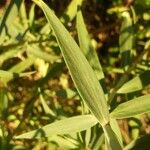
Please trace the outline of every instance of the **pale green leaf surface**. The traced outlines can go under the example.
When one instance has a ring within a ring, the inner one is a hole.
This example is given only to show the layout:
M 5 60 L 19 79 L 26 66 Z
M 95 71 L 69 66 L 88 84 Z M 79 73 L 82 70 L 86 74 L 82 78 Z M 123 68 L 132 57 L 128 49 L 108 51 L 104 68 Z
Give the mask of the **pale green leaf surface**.
M 9 81 L 13 79 L 14 78 L 18 77 L 22 77 L 30 75 L 34 73 L 35 72 L 29 72 L 21 73 L 17 74 L 19 73 L 15 73 L 8 71 L 0 70 L 0 81 L 4 83 L 5 84 Z
M 53 30 L 57 38 L 60 47 L 63 54 L 63 56 L 68 67 L 73 80 L 81 97 L 85 101 L 89 108 L 92 112 L 97 118 L 101 124 L 102 125 L 104 125 L 108 123 L 109 117 L 109 113 L 104 93 L 101 86 L 100 86 L 97 78 L 87 60 L 72 37 L 59 20 L 45 3 L 40 0 L 34 0 L 34 2 L 42 8 L 49 22 L 49 23 Z
M 123 146 L 123 141 L 120 129 L 118 123 L 116 119 L 112 119 L 111 117 L 110 121 L 110 125 L 113 131 L 117 137 L 118 140 L 121 145 Z
M 105 140 L 106 144 L 105 145 L 107 150 L 122 150 L 122 148 L 118 140 L 116 135 L 113 131 L 110 125 L 109 124 L 107 125 L 103 128 L 104 130 Z
M 98 80 L 104 79 L 104 74 L 102 70 L 102 68 L 99 61 L 97 54 L 91 43 L 91 40 L 86 28 L 82 14 L 81 10 L 79 10 L 77 14 L 77 30 L 79 41 L 80 47 L 88 61 L 95 72 L 96 76 L 97 76 Z
M 113 119 L 114 118 L 118 119 L 131 117 L 139 114 L 145 113 L 150 111 L 150 94 L 148 95 L 142 96 L 129 101 L 123 103 L 118 105 L 111 113 L 110 115 Z
M 52 54 L 52 55 L 41 50 L 36 44 L 31 44 L 33 45 L 28 45 L 27 51 L 28 53 L 33 55 L 34 56 L 42 59 L 46 61 L 51 63 L 54 62 L 56 62 L 59 58 L 60 60 L 60 57 Z
M 0 42 L 2 38 L 2 41 L 4 37 L 7 33 L 13 37 L 16 38 L 16 35 L 17 37 L 19 31 L 17 27 L 15 27 L 19 25 L 15 23 L 17 22 L 15 21 L 17 17 L 22 1 L 23 0 L 12 0 L 9 5 L 3 17 L 0 22 L 0 35 L 3 35 L 1 36 L 0 37 Z
M 31 66 L 35 60 L 35 58 L 33 57 L 28 57 L 28 58 L 22 61 L 11 68 L 9 70 L 10 72 L 17 73 L 21 73 L 22 72 Z
M 64 23 L 70 21 L 72 21 L 75 16 L 76 16 L 77 12 L 78 6 L 82 6 L 81 5 L 83 1 L 84 0 L 72 0 L 68 7 L 67 8 L 67 9 L 64 14 L 61 18 L 61 21 Z
M 0 58 L 0 64 L 1 64 L 6 60 L 13 57 L 18 53 L 24 52 L 22 51 L 24 50 L 16 49 L 10 49 L 10 50 L 3 53 L 1 53 Z
M 72 141 L 69 139 L 65 137 L 57 136 L 52 136 L 54 137 L 50 137 L 49 140 L 50 141 L 57 143 L 61 148 L 61 149 L 68 150 L 73 149 L 77 149 L 79 144 L 76 140 L 75 142 L 73 141 Z
M 143 89 L 143 87 L 148 85 L 149 83 L 150 85 L 150 79 L 149 81 L 150 74 L 150 70 L 148 70 L 138 76 L 135 77 L 124 84 L 117 92 L 118 93 L 128 93 L 137 91 Z
M 66 9 L 64 13 L 61 17 L 61 19 L 60 17 L 61 22 L 66 24 L 71 21 L 73 20 L 77 13 L 78 6 L 82 6 L 81 5 L 83 1 L 84 0 L 72 0 Z M 41 33 L 49 33 L 51 31 L 49 25 L 49 23 L 48 23 L 45 25 L 44 26 L 41 30 Z
M 33 23 L 34 25 L 35 12 L 35 4 L 32 4 L 29 12 L 29 24 L 32 29 Z
M 122 56 L 124 68 L 127 65 L 129 65 L 131 60 L 131 52 L 133 45 L 133 37 L 132 24 L 132 20 L 128 11 L 124 11 L 122 14 L 123 21 L 121 27 L 121 31 L 119 39 L 120 52 Z
M 54 135 L 63 134 L 69 134 L 75 132 L 79 132 L 87 129 L 93 126 L 97 123 L 97 119 L 92 115 L 83 115 L 79 116 L 68 118 L 58 121 L 55 122 L 45 126 L 39 129 L 29 132 L 23 134 L 15 137 L 17 139 L 30 139 L 34 138 L 49 137 Z
M 56 116 L 56 114 L 50 109 L 45 100 L 42 94 L 41 93 L 39 97 L 42 104 L 44 110 L 46 114 L 53 115 L 51 116 Z

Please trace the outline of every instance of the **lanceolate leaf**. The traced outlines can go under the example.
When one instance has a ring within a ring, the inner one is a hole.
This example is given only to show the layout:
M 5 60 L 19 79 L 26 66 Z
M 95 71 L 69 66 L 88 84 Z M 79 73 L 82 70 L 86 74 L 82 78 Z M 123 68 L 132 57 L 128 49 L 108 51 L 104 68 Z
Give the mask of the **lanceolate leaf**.
M 99 81 L 103 80 L 104 78 L 104 76 L 101 65 L 100 64 L 98 57 L 94 48 L 91 43 L 91 40 L 86 28 L 83 18 L 81 10 L 78 10 L 77 17 L 77 29 L 79 41 L 80 47 L 85 56 L 93 69 Z M 103 88 L 104 89 L 105 85 Z
M 131 51 L 133 43 L 133 36 L 132 21 L 130 15 L 128 11 L 124 11 L 122 14 L 123 20 L 121 28 L 121 32 L 120 34 L 119 41 L 120 51 L 122 56 L 123 62 L 124 67 L 130 64 L 131 58 Z
M 66 22 L 70 21 L 76 16 L 77 12 L 78 6 L 82 6 L 81 5 L 83 1 L 84 0 L 72 0 L 67 9 L 63 16 L 61 17 L 61 21 L 65 23 Z
M 31 66 L 35 60 L 35 58 L 34 57 L 30 57 L 26 59 L 17 64 L 8 70 L 11 72 L 16 73 L 21 73 L 22 72 Z
M 113 131 L 109 124 L 107 124 L 104 128 L 105 139 L 106 143 L 106 149 L 109 150 L 122 150 L 122 149 L 121 145 L 120 145 L 116 135 Z
M 150 111 L 150 94 L 148 95 L 142 96 L 134 99 L 127 102 L 125 102 L 119 105 L 114 109 L 110 115 L 113 118 L 119 119 L 124 118 L 126 118 L 136 115 L 148 112 Z
M 117 92 L 118 93 L 128 93 L 136 91 L 143 89 L 143 87 L 148 85 L 149 83 L 150 85 L 150 79 L 149 81 L 150 74 L 150 70 L 148 70 L 138 76 L 135 77 L 123 85 Z
M 63 54 L 63 56 L 68 67 L 73 80 L 81 97 L 85 101 L 89 108 L 92 112 L 97 118 L 101 124 L 102 126 L 108 123 L 109 117 L 109 113 L 104 93 L 101 86 L 99 84 L 98 80 L 95 75 L 92 69 L 87 60 L 72 37 L 52 11 L 45 3 L 40 0 L 32 0 L 38 5 L 42 8 L 46 16 L 49 23 L 55 34 L 60 47 Z
M 82 116 L 78 116 L 70 118 L 65 119 L 58 121 L 55 122 L 45 126 L 39 129 L 29 132 L 23 134 L 15 137 L 17 139 L 29 139 L 36 138 L 49 137 L 54 135 L 63 134 L 69 134 L 75 132 L 79 132 L 87 129 L 93 126 L 97 123 L 97 119 L 92 115 L 80 115 Z

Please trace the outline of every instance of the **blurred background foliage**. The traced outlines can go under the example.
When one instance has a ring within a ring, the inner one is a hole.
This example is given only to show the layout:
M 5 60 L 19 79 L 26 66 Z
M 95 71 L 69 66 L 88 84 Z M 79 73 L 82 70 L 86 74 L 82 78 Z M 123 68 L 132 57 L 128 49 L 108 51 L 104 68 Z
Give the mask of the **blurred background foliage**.
M 13 150 L 22 149 L 27 149 L 42 150 L 47 149 L 52 150 L 58 149 L 62 150 L 67 149 L 92 149 L 96 150 L 102 148 L 103 150 L 103 136 L 100 136 L 102 131 L 96 126 L 92 128 L 92 134 L 87 131 L 82 133 L 64 136 L 56 136 L 49 139 L 35 140 L 14 140 L 13 136 L 38 128 L 57 120 L 72 116 L 79 115 L 88 111 L 81 102 L 70 76 L 55 38 L 44 16 L 42 11 L 29 0 L 1 0 L 0 3 L 0 150 L 13 149 Z M 149 72 L 150 62 L 149 51 L 143 53 L 144 49 L 148 50 L 147 46 L 150 38 L 150 0 L 77 0 L 44 0 L 54 11 L 78 43 L 77 36 L 76 23 L 77 3 L 82 4 L 81 8 L 86 26 L 91 39 L 92 45 L 96 50 L 105 75 L 106 88 L 109 92 L 125 71 L 124 70 L 119 50 L 119 37 L 121 33 L 121 25 L 123 21 L 121 13 L 128 9 L 132 19 L 133 29 L 132 33 L 133 39 L 132 54 L 134 66 L 129 74 L 128 80 L 140 74 L 142 79 L 143 83 L 146 87 L 139 89 L 140 91 L 122 95 L 116 95 L 117 103 L 125 99 L 129 99 L 141 93 L 146 94 L 150 92 L 149 83 Z M 124 145 L 128 144 L 133 140 L 146 134 L 150 133 L 149 114 L 143 114 L 143 115 L 128 119 L 123 119 L 118 121 L 122 136 Z M 141 75 L 144 71 L 148 71 L 146 76 L 146 81 L 144 82 L 145 75 Z M 145 147 L 150 140 L 147 135 L 145 142 Z M 120 92 L 121 94 L 124 89 L 121 89 Z M 136 149 L 141 148 L 138 145 Z M 140 60 L 135 58 L 139 58 L 141 56 Z M 147 149 L 150 149 L 150 145 Z

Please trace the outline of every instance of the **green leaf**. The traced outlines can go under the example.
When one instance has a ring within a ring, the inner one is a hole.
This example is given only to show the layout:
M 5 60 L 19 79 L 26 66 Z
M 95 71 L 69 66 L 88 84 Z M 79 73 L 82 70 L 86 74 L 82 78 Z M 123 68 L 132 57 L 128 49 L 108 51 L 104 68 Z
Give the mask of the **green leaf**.
M 50 141 L 56 143 L 61 147 L 61 149 L 65 150 L 76 149 L 78 148 L 79 143 L 76 141 L 70 138 L 70 139 L 65 137 L 59 136 L 54 136 L 47 139 Z M 56 147 L 55 150 L 57 149 Z M 50 148 L 51 150 L 51 147 Z
M 113 118 L 119 119 L 124 118 L 126 118 L 140 114 L 145 113 L 150 111 L 150 94 L 148 95 L 142 96 L 129 101 L 123 103 L 118 105 L 111 113 L 110 116 Z
M 42 94 L 40 94 L 39 97 L 42 104 L 44 110 L 46 114 L 53 115 L 51 116 L 56 116 L 56 114 L 50 109 L 45 100 Z
M 16 22 L 15 20 L 18 14 L 18 9 L 19 11 L 22 1 L 23 0 L 12 0 L 9 5 L 0 23 L 0 35 L 5 32 L 6 29 L 7 31 L 10 35 L 12 35 L 16 36 L 15 31 L 17 30 L 13 27 L 16 26 Z M 17 33 L 18 35 L 18 32 Z
M 128 65 L 130 65 L 131 59 L 131 52 L 133 45 L 133 33 L 132 24 L 132 20 L 128 11 L 124 11 L 122 14 L 123 20 L 121 28 L 121 31 L 119 39 L 120 52 L 122 56 L 123 62 L 123 66 L 126 67 Z
M 106 142 L 105 145 L 107 150 L 122 150 L 122 148 L 117 138 L 117 137 L 113 131 L 109 124 L 108 124 L 102 129 L 104 129 L 105 141 Z
M 58 121 L 55 122 L 45 126 L 39 129 L 29 132 L 23 134 L 15 137 L 15 139 L 29 139 L 36 138 L 49 137 L 54 135 L 63 134 L 69 134 L 75 132 L 79 132 L 87 129 L 93 126 L 97 123 L 97 119 L 92 115 L 80 115 L 82 116 L 78 116 L 65 119 Z
M 6 60 L 15 56 L 16 54 L 24 52 L 22 51 L 24 50 L 16 49 L 11 49 L 3 53 L 1 53 L 0 58 L 0 65 Z
M 21 73 L 22 72 L 31 66 L 35 60 L 35 58 L 33 57 L 28 57 L 28 58 L 22 61 L 14 66 L 10 69 L 9 70 L 10 72 L 17 73 Z
M 79 41 L 80 47 L 85 56 L 93 69 L 94 70 L 97 77 L 99 81 L 104 80 L 104 74 L 101 66 L 96 52 L 94 48 L 91 43 L 91 40 L 86 28 L 82 14 L 81 10 L 79 10 L 77 14 L 77 29 Z M 105 85 L 104 87 L 106 87 Z
M 135 77 L 129 81 L 124 84 L 117 92 L 118 93 L 128 93 L 137 91 L 143 89 L 143 87 L 148 85 L 149 83 L 150 85 L 150 79 L 149 81 L 150 74 L 150 70 L 148 70 L 138 76 Z
M 29 12 L 29 22 L 30 28 L 32 28 L 34 24 L 35 18 L 35 4 L 32 4 Z
M 41 50 L 39 46 L 38 48 L 38 45 L 34 44 L 30 45 L 28 45 L 27 51 L 31 56 L 31 54 L 36 57 L 40 58 L 50 63 L 56 62 L 59 58 L 60 60 L 60 57 L 52 54 L 47 53 Z
M 101 86 L 99 84 L 98 80 L 95 75 L 91 67 L 87 61 L 87 60 L 72 37 L 59 20 L 54 14 L 52 10 L 43 2 L 40 0 L 33 0 L 44 12 L 46 17 L 49 22 L 49 23 L 55 34 L 60 47 L 63 54 L 63 56 L 68 67 L 73 80 L 79 93 L 82 98 L 86 103 L 91 111 L 96 117 L 98 119 L 102 126 L 108 123 L 109 119 L 109 113 L 104 93 Z
M 82 6 L 81 5 L 83 1 L 84 0 L 72 0 L 68 7 L 67 8 L 67 9 L 63 15 L 60 20 L 64 23 L 71 21 L 72 21 L 75 16 L 76 16 L 77 12 L 78 6 Z
M 118 140 L 121 145 L 123 146 L 123 141 L 122 137 L 118 123 L 116 119 L 112 119 L 111 117 L 110 121 L 110 125 L 113 131 L 117 137 Z
M 17 74 L 19 73 L 15 73 L 8 71 L 0 70 L 0 81 L 4 83 L 5 84 L 9 81 L 13 79 L 14 78 L 18 77 L 22 77 L 30 75 L 34 73 L 35 72 L 29 72 L 21 73 Z

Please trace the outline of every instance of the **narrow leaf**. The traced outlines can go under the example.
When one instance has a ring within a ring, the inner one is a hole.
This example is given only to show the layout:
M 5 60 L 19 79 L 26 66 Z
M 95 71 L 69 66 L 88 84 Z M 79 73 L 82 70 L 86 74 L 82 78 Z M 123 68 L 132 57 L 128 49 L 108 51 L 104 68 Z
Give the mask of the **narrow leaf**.
M 117 137 L 113 131 L 109 124 L 107 125 L 103 128 L 104 130 L 105 139 L 106 143 L 105 142 L 106 146 L 106 149 L 109 150 L 122 150 L 122 148 L 117 138 Z
M 142 96 L 129 101 L 123 103 L 118 105 L 111 113 L 110 116 L 113 118 L 119 119 L 124 118 L 126 118 L 140 114 L 145 113 L 150 111 L 150 94 L 148 95 Z
M 104 74 L 102 70 L 102 68 L 99 61 L 96 51 L 93 46 L 92 46 L 90 37 L 87 31 L 84 21 L 81 10 L 79 10 L 77 14 L 77 29 L 79 41 L 80 47 L 85 56 L 93 69 L 94 70 L 97 77 L 99 81 L 104 80 Z
M 80 115 L 82 116 L 78 116 L 65 119 L 58 121 L 55 122 L 45 126 L 39 129 L 29 132 L 23 134 L 15 137 L 15 139 L 29 139 L 36 138 L 49 137 L 54 135 L 63 134 L 69 134 L 75 132 L 79 132 L 87 129 L 93 126 L 97 123 L 97 119 L 92 115 Z
M 120 51 L 122 56 L 123 62 L 123 66 L 126 67 L 128 65 L 130 65 L 131 59 L 131 51 L 133 43 L 133 33 L 132 24 L 132 20 L 128 11 L 124 11 L 122 14 L 123 20 L 121 28 L 121 32 L 120 34 L 119 41 Z
M 45 100 L 42 94 L 41 93 L 39 97 L 42 104 L 44 110 L 46 114 L 53 115 L 51 116 L 56 116 L 56 114 L 50 109 Z
M 35 60 L 35 58 L 31 57 L 30 57 L 26 59 L 17 64 L 10 69 L 9 70 L 10 72 L 17 73 L 21 73 L 22 72 L 31 66 Z
M 150 74 L 150 70 L 148 70 L 138 76 L 135 77 L 129 81 L 124 84 L 117 92 L 118 93 L 128 93 L 137 91 L 143 89 L 143 87 L 148 85 L 149 83 L 150 85 L 150 79 L 149 81 Z
M 72 0 L 68 7 L 67 8 L 67 9 L 61 18 L 61 20 L 64 24 L 65 23 L 69 21 L 72 21 L 75 16 L 76 16 L 77 12 L 78 6 L 82 6 L 81 5 L 83 1 L 84 0 Z
M 109 113 L 104 93 L 101 86 L 99 84 L 98 80 L 95 75 L 91 67 L 87 61 L 87 60 L 72 37 L 59 20 L 54 14 L 52 10 L 43 2 L 40 0 L 33 0 L 44 12 L 46 17 L 49 22 L 49 23 L 55 34 L 60 47 L 63 54 L 63 56 L 68 67 L 73 80 L 75 84 L 80 95 L 87 104 L 89 108 L 92 112 L 97 118 L 101 124 L 102 125 L 104 125 L 108 123 L 109 117 Z
M 42 59 L 46 61 L 51 63 L 56 61 L 61 57 L 54 55 L 52 55 L 41 50 L 36 44 L 31 44 L 33 45 L 28 45 L 27 53 L 28 51 L 28 53 L 33 55 L 34 56 Z

